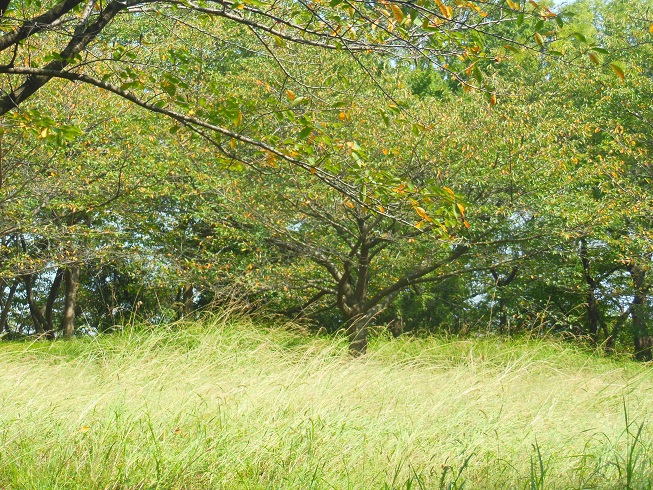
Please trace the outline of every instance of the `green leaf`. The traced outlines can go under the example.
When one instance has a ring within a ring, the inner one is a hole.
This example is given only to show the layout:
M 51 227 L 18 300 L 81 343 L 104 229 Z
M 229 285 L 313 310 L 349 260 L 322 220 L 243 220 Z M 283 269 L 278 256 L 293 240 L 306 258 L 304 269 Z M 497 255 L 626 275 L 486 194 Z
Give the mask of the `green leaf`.
M 596 52 L 601 54 L 608 55 L 610 54 L 608 50 L 604 48 L 596 46 L 592 46 L 591 49 Z
M 297 106 L 308 99 L 306 99 L 306 97 L 301 96 L 303 97 L 298 97 L 293 100 L 290 105 L 290 107 L 294 107 Z
M 579 32 L 575 32 L 571 34 L 574 38 L 580 42 L 585 43 L 587 43 L 587 41 L 584 35 Z
M 312 127 L 308 126 L 302 129 L 298 135 L 298 136 L 300 139 L 304 139 L 308 137 L 311 133 L 313 129 Z

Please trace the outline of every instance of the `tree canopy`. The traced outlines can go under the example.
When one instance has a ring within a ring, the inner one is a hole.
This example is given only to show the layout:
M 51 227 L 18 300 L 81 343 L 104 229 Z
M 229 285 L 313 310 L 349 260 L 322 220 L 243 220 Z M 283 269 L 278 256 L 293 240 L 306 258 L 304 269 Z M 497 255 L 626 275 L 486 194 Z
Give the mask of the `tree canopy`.
M 387 324 L 393 332 L 484 329 L 504 333 L 538 329 L 565 332 L 611 348 L 628 343 L 643 360 L 651 357 L 651 211 L 649 38 L 653 33 L 646 2 L 576 2 L 562 8 L 538 2 L 348 1 L 85 1 L 39 2 L 14 0 L 0 6 L 0 118 L 0 309 L 0 324 L 6 333 L 72 337 L 76 332 L 105 331 L 136 318 L 158 325 L 234 298 L 283 314 L 304 316 L 328 330 L 346 329 L 353 354 L 365 353 L 370 325 Z

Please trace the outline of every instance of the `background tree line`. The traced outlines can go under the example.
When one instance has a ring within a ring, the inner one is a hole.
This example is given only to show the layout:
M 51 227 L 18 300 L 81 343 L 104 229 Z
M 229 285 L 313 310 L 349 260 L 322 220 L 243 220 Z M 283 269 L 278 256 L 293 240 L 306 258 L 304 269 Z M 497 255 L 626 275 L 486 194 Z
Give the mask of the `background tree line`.
M 348 331 L 353 354 L 365 353 L 370 325 L 390 325 L 393 333 L 490 331 L 508 334 L 533 330 L 566 332 L 609 349 L 630 345 L 639 358 L 651 359 L 651 204 L 651 25 L 647 2 L 576 2 L 558 10 L 536 2 L 298 3 L 54 2 L 50 4 L 10 3 L 2 16 L 2 131 L 0 135 L 0 325 L 8 339 L 18 335 L 73 336 L 76 332 L 104 332 L 134 320 L 163 324 L 237 298 L 258 308 L 312 319 L 316 328 Z

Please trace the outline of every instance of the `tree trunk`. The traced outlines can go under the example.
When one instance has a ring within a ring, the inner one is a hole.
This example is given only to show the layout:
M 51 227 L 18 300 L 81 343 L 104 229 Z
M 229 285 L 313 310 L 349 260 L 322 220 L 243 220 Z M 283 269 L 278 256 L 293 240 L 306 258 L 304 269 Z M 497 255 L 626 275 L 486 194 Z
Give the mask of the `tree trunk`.
M 36 305 L 33 294 L 33 284 L 34 276 L 30 274 L 24 277 L 27 299 L 31 317 L 37 335 L 43 335 L 46 331 L 47 327 L 47 323 L 45 318 L 38 307 Z
M 65 339 L 70 339 L 74 336 L 75 326 L 75 310 L 78 287 L 79 287 L 80 265 L 73 265 L 66 269 L 63 274 L 63 278 L 65 286 L 65 290 L 63 314 L 61 324 L 61 328 Z
M 349 340 L 349 352 L 352 357 L 359 357 L 366 354 L 368 345 L 369 323 L 373 320 L 373 315 L 360 314 L 350 320 L 347 331 Z
M 48 331 L 54 333 L 53 313 L 54 303 L 58 295 L 61 284 L 63 279 L 64 271 L 61 267 L 57 271 L 52 283 L 45 307 L 43 312 L 47 325 Z
M 589 259 L 587 247 L 587 239 L 584 237 L 580 239 L 580 256 L 583 269 L 583 276 L 587 285 L 588 289 L 586 297 L 587 321 L 587 330 L 593 344 L 596 344 L 598 340 L 598 330 L 600 318 L 599 305 L 596 296 L 596 281 L 591 272 L 591 265 Z
M 193 304 L 194 288 L 192 284 L 186 284 L 183 289 L 182 302 L 182 317 L 187 317 L 193 310 Z
M 15 279 L 10 287 L 8 295 L 4 302 L 0 316 L 0 332 L 4 331 L 9 332 L 8 323 L 8 315 L 11 308 L 12 303 L 14 295 L 17 289 L 19 283 L 19 279 Z
M 354 357 L 358 357 L 366 354 L 368 345 L 369 326 L 376 316 L 386 309 L 394 300 L 398 293 L 394 293 L 384 298 L 382 302 L 372 307 L 365 308 L 364 304 L 355 305 L 351 310 L 352 313 L 347 323 L 347 333 L 349 340 L 349 353 Z
M 491 273 L 495 281 L 495 286 L 499 292 L 499 323 L 498 328 L 500 333 L 506 333 L 507 319 L 507 300 L 505 294 L 505 289 L 515 278 L 520 267 L 515 266 L 508 275 L 502 278 L 499 275 L 495 270 L 491 270 Z
M 192 284 L 188 283 L 182 287 L 177 290 L 175 305 L 175 307 L 177 310 L 177 321 L 187 317 L 193 310 L 193 304 L 194 288 Z
M 634 344 L 635 358 L 642 361 L 651 361 L 653 358 L 653 337 L 650 330 L 650 324 L 649 311 L 647 306 L 648 294 L 649 288 L 646 283 L 646 270 L 638 260 L 631 262 L 628 268 L 633 284 L 633 300 L 630 308 L 632 324 L 632 331 Z

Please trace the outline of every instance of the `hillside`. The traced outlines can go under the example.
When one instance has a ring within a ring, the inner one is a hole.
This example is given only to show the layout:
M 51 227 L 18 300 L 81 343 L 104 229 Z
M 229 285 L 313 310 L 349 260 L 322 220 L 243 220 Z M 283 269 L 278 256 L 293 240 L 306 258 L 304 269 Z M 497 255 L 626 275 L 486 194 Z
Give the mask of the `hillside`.
M 458 339 L 373 339 L 368 357 L 349 360 L 346 341 L 308 336 L 296 326 L 259 326 L 251 319 L 222 316 L 199 323 L 174 325 L 166 329 L 129 328 L 119 334 L 70 341 L 0 343 L 1 396 L 0 487 L 7 489 L 139 488 L 315 488 L 581 488 L 644 488 L 652 479 L 653 443 L 649 424 L 653 395 L 650 367 L 625 360 L 608 359 L 553 340 L 512 341 L 500 338 Z

